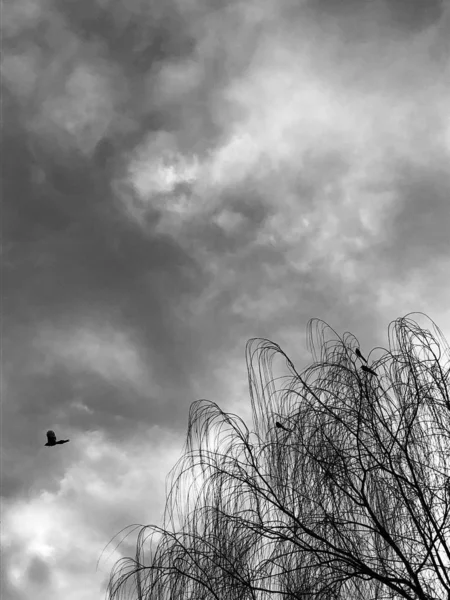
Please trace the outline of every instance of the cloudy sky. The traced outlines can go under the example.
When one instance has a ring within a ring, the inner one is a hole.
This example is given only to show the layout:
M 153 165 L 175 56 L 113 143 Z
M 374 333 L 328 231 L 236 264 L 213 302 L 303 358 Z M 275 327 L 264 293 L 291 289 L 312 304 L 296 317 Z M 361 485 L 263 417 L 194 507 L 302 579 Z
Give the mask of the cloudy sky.
M 312 361 L 306 345 L 306 324 L 312 316 L 325 320 L 340 334 L 351 330 L 366 353 L 376 345 L 387 346 L 388 322 L 413 310 L 427 313 L 450 336 L 450 4 L 439 0 L 81 0 L 7 0 L 3 5 L 3 209 L 2 456 L 3 599 L 10 600 L 46 599 L 51 595 L 69 600 L 100 600 L 113 561 L 133 551 L 134 538 L 116 551 L 110 547 L 95 570 L 103 548 L 120 529 L 133 523 L 161 523 L 165 477 L 182 452 L 190 403 L 204 397 L 247 417 L 249 412 L 244 352 L 249 337 L 267 337 L 283 346 L 300 370 Z M 49 427 L 71 443 L 51 449 L 43 446 Z

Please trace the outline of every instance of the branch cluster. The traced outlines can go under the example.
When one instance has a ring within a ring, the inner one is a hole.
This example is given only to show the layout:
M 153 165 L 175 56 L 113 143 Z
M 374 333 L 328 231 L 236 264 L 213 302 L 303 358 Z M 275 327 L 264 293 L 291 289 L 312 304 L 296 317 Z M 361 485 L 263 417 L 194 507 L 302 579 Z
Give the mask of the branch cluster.
M 433 322 L 434 335 L 407 316 L 392 323 L 389 328 L 389 349 L 363 370 L 361 353 L 356 353 L 357 340 L 347 332 L 342 339 L 325 323 L 314 319 L 308 324 L 314 363 L 300 374 L 279 346 L 267 340 L 250 340 L 246 348 L 253 421 L 251 431 L 239 416 L 222 411 L 215 403 L 200 399 L 191 406 L 185 452 L 172 472 L 163 529 L 150 525 L 141 529 L 135 560 L 118 563 L 110 581 L 110 598 L 121 597 L 130 583 L 137 599 L 241 600 L 292 599 L 336 600 L 401 599 L 440 600 L 450 598 L 450 444 L 449 349 L 445 340 Z M 275 361 L 281 359 L 289 374 L 275 378 Z M 152 549 L 149 563 L 144 565 L 144 544 Z M 327 341 L 326 333 L 334 333 L 336 337 Z

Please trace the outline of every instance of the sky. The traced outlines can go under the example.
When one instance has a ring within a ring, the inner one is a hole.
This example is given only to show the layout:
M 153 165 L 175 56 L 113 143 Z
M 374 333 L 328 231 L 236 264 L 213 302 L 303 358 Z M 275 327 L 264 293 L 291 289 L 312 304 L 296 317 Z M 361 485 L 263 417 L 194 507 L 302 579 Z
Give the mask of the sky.
M 135 537 L 109 547 L 96 568 L 103 549 L 121 529 L 134 523 L 162 524 L 166 476 L 182 453 L 191 402 L 203 397 L 251 421 L 244 344 L 251 337 L 266 337 L 281 345 L 300 371 L 313 361 L 307 346 L 307 324 L 310 318 L 322 318 L 341 335 L 348 330 L 359 339 L 364 355 L 377 345 L 387 346 L 388 323 L 413 311 L 425 311 L 450 338 L 450 2 L 434 0 L 221 0 L 6 0 L 2 7 L 2 196 L 2 477 L 3 599 L 8 600 L 48 599 L 49 594 L 69 600 L 103 599 L 111 567 L 120 556 L 134 554 Z M 54 448 L 44 447 L 48 428 L 71 443 Z

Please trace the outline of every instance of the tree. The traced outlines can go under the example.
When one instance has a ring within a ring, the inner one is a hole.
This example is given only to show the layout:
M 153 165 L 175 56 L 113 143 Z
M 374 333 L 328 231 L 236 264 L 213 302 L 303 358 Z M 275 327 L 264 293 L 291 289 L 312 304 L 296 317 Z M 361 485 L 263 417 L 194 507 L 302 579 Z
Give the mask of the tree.
M 258 600 L 272 598 L 329 600 L 450 599 L 450 403 L 448 383 L 449 347 L 433 322 L 434 335 L 411 319 L 412 312 L 389 326 L 389 350 L 379 348 L 383 353 L 371 366 L 379 376 L 369 378 L 355 362 L 354 349 L 358 341 L 348 332 L 341 339 L 327 324 L 315 319 L 308 323 L 314 363 L 300 374 L 279 346 L 267 340 L 250 340 L 246 347 L 253 420 L 251 431 L 239 416 L 224 412 L 214 403 L 200 399 L 191 406 L 185 451 L 172 472 L 163 528 L 148 526 L 141 528 L 135 559 L 121 559 L 114 568 L 109 585 L 110 599 L 121 598 L 130 583 L 137 599 Z M 273 376 L 275 358 L 285 361 L 289 374 L 281 379 Z M 275 418 L 289 426 L 288 435 L 275 427 Z M 144 547 L 148 542 L 151 550 L 149 564 L 145 564 Z M 321 352 L 318 358 L 313 333 L 314 325 Z M 326 332 L 335 334 L 337 338 L 326 341 Z

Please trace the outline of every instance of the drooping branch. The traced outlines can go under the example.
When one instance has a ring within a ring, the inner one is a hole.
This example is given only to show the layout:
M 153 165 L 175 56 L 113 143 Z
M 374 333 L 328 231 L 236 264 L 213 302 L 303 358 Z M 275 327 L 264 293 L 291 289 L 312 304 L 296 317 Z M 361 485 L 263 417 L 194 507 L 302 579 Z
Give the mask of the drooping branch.
M 253 422 L 250 428 L 238 417 L 203 399 L 191 405 L 185 452 L 172 472 L 163 529 L 152 526 L 142 529 L 135 558 L 126 574 L 117 569 L 110 580 L 110 598 L 120 597 L 132 576 L 137 599 L 222 599 L 308 598 L 321 599 L 436 599 L 450 596 L 450 452 L 449 349 L 440 331 L 433 325 L 436 336 L 421 327 L 407 315 L 389 326 L 389 348 L 376 360 L 360 352 L 357 340 L 347 332 L 341 339 L 329 326 L 315 319 L 309 325 L 313 364 L 300 374 L 279 346 L 267 340 L 250 340 L 246 348 Z M 144 566 L 143 547 L 144 531 L 160 538 L 154 541 L 149 563 Z M 275 371 L 278 358 L 287 369 L 281 377 Z

